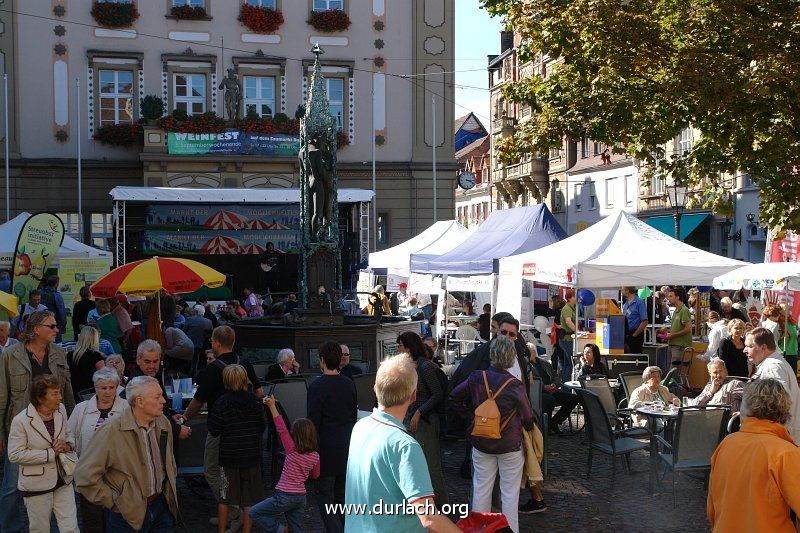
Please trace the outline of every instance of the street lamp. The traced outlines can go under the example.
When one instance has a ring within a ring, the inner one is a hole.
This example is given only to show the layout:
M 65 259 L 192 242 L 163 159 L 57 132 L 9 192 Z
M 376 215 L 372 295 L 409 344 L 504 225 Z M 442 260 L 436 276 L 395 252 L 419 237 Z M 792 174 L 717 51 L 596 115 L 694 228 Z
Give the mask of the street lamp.
M 667 198 L 670 205 L 674 212 L 675 232 L 675 238 L 680 240 L 680 225 L 682 213 L 685 207 L 688 191 L 687 187 L 681 185 L 679 181 L 674 180 L 671 185 L 666 185 L 667 193 Z

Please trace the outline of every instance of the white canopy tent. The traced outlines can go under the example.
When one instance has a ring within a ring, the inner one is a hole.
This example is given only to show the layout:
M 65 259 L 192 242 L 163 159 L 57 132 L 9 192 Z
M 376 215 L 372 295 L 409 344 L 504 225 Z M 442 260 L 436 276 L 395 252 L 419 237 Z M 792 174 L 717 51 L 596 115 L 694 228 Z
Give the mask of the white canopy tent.
M 26 212 L 22 212 L 5 224 L 0 225 L 0 269 L 7 269 L 11 268 L 14 253 L 18 238 L 24 224 L 31 214 Z M 58 252 L 53 266 L 57 266 L 60 259 L 69 258 L 107 258 L 109 265 L 112 261 L 112 253 L 83 244 L 65 234 L 61 247 Z
M 534 251 L 500 259 L 497 310 L 519 315 L 523 279 L 530 279 L 542 283 L 591 288 L 616 287 L 622 285 L 645 286 L 656 282 L 677 285 L 710 285 L 713 279 L 747 263 L 700 250 L 670 237 L 623 211 L 617 211 L 590 227 L 566 239 Z
M 410 275 L 409 265 L 411 253 L 422 253 L 434 255 L 444 254 L 462 243 L 472 232 L 463 226 L 457 221 L 438 221 L 418 235 L 400 244 L 388 249 L 369 254 L 369 269 L 387 269 L 393 273 L 407 277 Z
M 800 263 L 794 262 L 769 262 L 748 265 L 741 267 L 714 278 L 712 285 L 715 289 L 726 290 L 736 290 L 744 288 L 750 290 L 800 290 Z

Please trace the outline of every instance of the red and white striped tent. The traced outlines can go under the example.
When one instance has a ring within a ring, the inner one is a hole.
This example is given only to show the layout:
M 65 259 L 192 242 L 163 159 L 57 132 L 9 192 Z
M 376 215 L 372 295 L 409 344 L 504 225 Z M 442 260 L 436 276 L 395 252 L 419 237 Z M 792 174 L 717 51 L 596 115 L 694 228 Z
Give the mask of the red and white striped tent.
M 220 255 L 236 254 L 240 252 L 242 245 L 239 241 L 225 236 L 217 236 L 208 240 L 201 249 L 201 253 Z
M 239 253 L 244 254 L 261 254 L 265 252 L 265 248 L 261 246 L 254 243 L 250 243 L 241 248 Z
M 285 230 L 289 229 L 289 227 L 281 224 L 279 223 L 277 223 L 273 225 L 272 224 L 271 229 L 276 230 Z
M 273 229 L 273 225 L 270 224 L 262 220 L 255 219 L 250 221 L 246 224 L 248 229 L 255 230 L 266 230 Z
M 247 220 L 236 213 L 222 210 L 216 213 L 207 220 L 204 225 L 206 228 L 220 230 L 232 230 L 245 228 L 247 225 Z

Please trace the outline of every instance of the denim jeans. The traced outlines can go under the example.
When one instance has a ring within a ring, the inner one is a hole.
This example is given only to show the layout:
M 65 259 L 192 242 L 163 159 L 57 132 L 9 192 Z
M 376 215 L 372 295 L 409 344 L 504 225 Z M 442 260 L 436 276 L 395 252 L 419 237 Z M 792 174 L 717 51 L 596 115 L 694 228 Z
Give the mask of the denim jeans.
M 249 516 L 255 524 L 261 527 L 268 533 L 276 533 L 282 528 L 277 519 L 281 514 L 285 514 L 287 522 L 293 532 L 298 532 L 303 531 L 303 513 L 306 503 L 306 494 L 290 494 L 279 491 L 276 491 L 273 496 L 257 504 L 250 509 Z
M 562 358 L 559 365 L 559 373 L 563 383 L 572 379 L 573 365 L 574 339 L 570 338 L 563 338 L 559 340 L 559 345 L 563 351 Z
M 147 509 L 142 527 L 137 531 L 140 533 L 174 533 L 176 529 L 175 519 L 171 512 L 164 496 L 163 495 L 148 504 Z M 106 509 L 106 529 L 109 532 L 120 533 L 134 533 L 138 530 L 133 529 L 121 514 Z
M 2 486 L 0 489 L 0 532 L 5 533 L 18 533 L 23 531 L 22 520 L 20 509 L 22 498 L 17 488 L 19 471 L 18 465 L 10 462 L 7 453 L 4 455 L 3 468 L 3 475 Z

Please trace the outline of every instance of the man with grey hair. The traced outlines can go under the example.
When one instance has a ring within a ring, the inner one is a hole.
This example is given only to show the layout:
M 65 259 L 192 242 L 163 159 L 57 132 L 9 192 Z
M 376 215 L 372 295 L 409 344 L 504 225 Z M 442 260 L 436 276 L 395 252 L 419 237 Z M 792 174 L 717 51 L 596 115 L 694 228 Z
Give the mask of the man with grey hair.
M 277 354 L 276 363 L 269 366 L 266 376 L 266 381 L 272 381 L 285 378 L 287 376 L 299 373 L 300 366 L 296 359 L 294 352 L 288 348 L 284 348 Z
M 4 349 L 8 347 L 18 343 L 17 340 L 10 336 L 11 327 L 10 322 L 6 321 L 0 321 L 0 353 Z
M 755 366 L 756 370 L 753 376 L 752 380 L 771 378 L 778 380 L 789 394 L 792 402 L 792 415 L 788 426 L 789 432 L 794 439 L 800 439 L 800 387 L 798 387 L 796 373 L 778 350 L 772 332 L 761 326 L 750 331 L 745 337 L 744 350 L 749 362 Z
M 174 531 L 178 513 L 176 482 L 177 471 L 173 451 L 171 426 L 163 414 L 164 397 L 157 379 L 147 376 L 139 376 L 131 379 L 126 388 L 126 399 L 131 407 L 102 426 L 91 440 L 82 455 L 75 471 L 75 484 L 78 491 L 89 501 L 106 509 L 106 530 L 111 531 Z
M 367 504 L 371 509 L 376 503 L 384 507 L 397 505 L 412 506 L 417 514 L 397 513 L 375 516 L 371 513 L 350 514 L 345 517 L 345 532 L 378 531 L 412 531 L 421 528 L 439 532 L 461 531 L 443 515 L 437 513 L 434 501 L 434 495 L 426 460 L 420 445 L 406 430 L 403 423 L 408 408 L 416 400 L 417 372 L 413 362 L 407 355 L 397 355 L 383 361 L 378 369 L 374 388 L 379 405 L 371 415 L 357 422 L 351 434 L 344 504 Z
M 716 358 L 712 358 L 707 365 L 708 371 L 710 376 L 710 380 L 701 393 L 691 401 L 691 404 L 701 406 L 709 404 L 714 405 L 726 405 L 730 406 L 733 412 L 738 412 L 740 408 L 744 384 L 741 380 L 729 377 L 725 363 L 722 359 Z
M 145 339 L 137 345 L 136 365 L 129 375 L 133 380 L 137 377 L 146 376 L 155 379 L 161 388 L 163 397 L 165 401 L 164 406 L 164 415 L 171 420 L 174 413 L 170 402 L 167 396 L 161 367 L 162 359 L 162 350 L 160 345 L 157 341 L 150 339 Z M 187 439 L 191 434 L 191 428 L 180 425 L 173 420 L 173 432 L 179 439 Z M 127 388 L 123 395 L 127 398 Z

